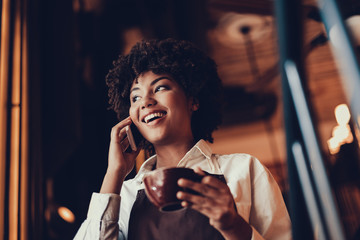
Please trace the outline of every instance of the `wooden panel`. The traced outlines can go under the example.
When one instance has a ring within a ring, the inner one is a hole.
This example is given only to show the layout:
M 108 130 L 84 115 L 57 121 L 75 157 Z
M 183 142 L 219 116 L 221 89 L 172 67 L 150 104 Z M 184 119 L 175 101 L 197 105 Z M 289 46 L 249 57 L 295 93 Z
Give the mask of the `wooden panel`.
M 266 15 L 272 15 L 273 13 L 273 1 L 265 0 L 253 0 L 249 1 L 247 0 L 243 1 L 229 0 L 217 0 L 215 1 L 210 1 L 209 6 L 216 9 L 220 9 L 224 11 L 231 11 L 239 13 L 252 13 Z

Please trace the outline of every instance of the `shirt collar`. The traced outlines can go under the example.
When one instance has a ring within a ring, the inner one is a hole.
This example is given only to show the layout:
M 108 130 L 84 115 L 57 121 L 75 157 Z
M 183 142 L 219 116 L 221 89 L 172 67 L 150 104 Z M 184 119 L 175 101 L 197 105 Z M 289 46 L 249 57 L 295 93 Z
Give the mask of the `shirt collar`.
M 187 152 L 183 158 L 179 161 L 178 166 L 182 166 L 183 165 L 188 161 L 192 159 L 196 159 L 202 156 L 209 160 L 210 159 L 212 154 L 212 150 L 210 146 L 205 141 L 201 139 Z
M 187 152 L 183 158 L 179 161 L 178 166 L 184 166 L 186 162 L 193 159 L 197 159 L 201 157 L 205 157 L 209 162 L 211 160 L 212 150 L 208 143 L 205 140 L 201 139 Z M 156 163 L 157 158 L 156 154 L 149 158 L 144 162 L 139 170 L 138 174 L 135 176 L 134 180 L 141 181 L 142 181 L 143 178 L 145 174 L 153 170 Z

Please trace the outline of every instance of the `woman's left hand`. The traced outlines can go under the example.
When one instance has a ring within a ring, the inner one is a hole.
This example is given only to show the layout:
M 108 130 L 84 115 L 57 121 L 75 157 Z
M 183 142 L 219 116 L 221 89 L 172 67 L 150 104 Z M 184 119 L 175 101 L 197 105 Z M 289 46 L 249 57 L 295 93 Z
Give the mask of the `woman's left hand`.
M 251 227 L 236 211 L 232 195 L 227 185 L 216 178 L 211 176 L 205 176 L 205 173 L 198 167 L 195 172 L 204 176 L 200 183 L 195 182 L 185 179 L 179 179 L 178 184 L 181 187 L 191 189 L 201 194 L 197 195 L 181 191 L 177 193 L 177 197 L 182 200 L 182 206 L 189 207 L 198 211 L 208 217 L 211 225 L 223 234 L 229 233 L 232 235 L 240 229 L 246 231 L 241 233 L 243 236 L 238 239 L 250 239 L 244 236 L 248 235 L 250 229 L 250 238 L 251 236 Z

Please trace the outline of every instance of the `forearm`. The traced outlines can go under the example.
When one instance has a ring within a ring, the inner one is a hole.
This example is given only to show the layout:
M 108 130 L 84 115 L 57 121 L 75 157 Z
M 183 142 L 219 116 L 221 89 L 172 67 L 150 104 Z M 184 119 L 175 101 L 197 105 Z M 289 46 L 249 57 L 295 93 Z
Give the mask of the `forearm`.
M 121 169 L 108 169 L 104 177 L 102 185 L 100 191 L 100 193 L 109 193 L 120 194 L 120 191 L 125 178 L 125 175 Z

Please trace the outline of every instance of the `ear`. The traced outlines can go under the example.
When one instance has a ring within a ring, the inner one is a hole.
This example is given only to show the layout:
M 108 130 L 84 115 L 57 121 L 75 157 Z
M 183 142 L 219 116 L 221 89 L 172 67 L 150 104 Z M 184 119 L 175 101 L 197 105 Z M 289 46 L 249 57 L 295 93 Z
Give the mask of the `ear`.
M 193 98 L 192 97 L 190 103 L 191 101 L 191 108 L 192 112 L 197 111 L 199 108 L 199 104 L 197 99 Z

